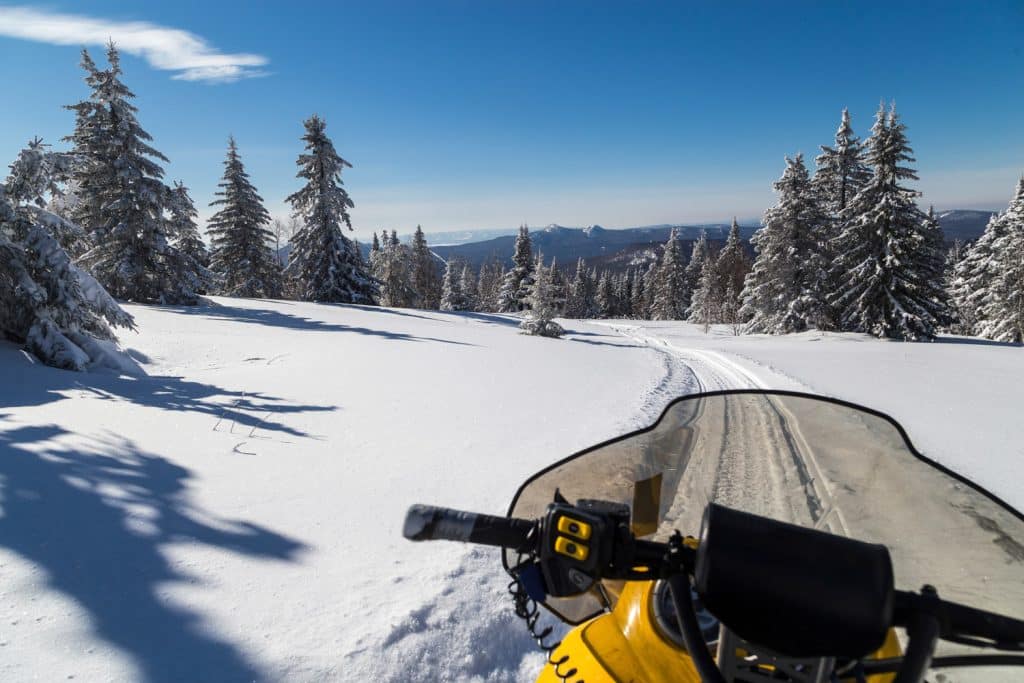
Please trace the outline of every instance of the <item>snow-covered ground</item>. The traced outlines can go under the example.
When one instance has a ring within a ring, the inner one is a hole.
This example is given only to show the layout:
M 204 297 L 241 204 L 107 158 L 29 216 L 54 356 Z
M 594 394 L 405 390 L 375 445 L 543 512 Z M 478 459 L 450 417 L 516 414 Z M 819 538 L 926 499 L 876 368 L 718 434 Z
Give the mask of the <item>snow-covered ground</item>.
M 694 326 L 664 323 L 569 322 L 565 341 L 521 336 L 514 318 L 217 298 L 217 306 L 194 309 L 132 307 L 140 332 L 122 337 L 139 366 L 135 376 L 69 373 L 38 366 L 9 343 L 0 347 L 0 680 L 302 681 L 526 680 L 535 675 L 541 660 L 511 610 L 497 553 L 450 544 L 410 544 L 398 533 L 406 506 L 417 501 L 502 514 L 519 483 L 535 470 L 575 450 L 650 422 L 671 397 L 699 390 L 747 386 L 810 389 L 879 407 L 901 420 L 921 449 L 1023 507 L 1021 426 L 1014 418 L 1024 374 L 1021 349 L 980 343 L 892 344 L 851 335 L 801 335 L 785 338 L 733 337 L 723 327 L 706 336 Z

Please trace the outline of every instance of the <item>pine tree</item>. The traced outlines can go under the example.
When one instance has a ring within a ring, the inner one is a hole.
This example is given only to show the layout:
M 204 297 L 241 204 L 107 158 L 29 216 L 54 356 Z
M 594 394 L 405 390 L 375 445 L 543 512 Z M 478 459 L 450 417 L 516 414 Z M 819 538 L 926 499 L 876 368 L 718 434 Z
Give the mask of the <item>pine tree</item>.
M 315 114 L 304 122 L 305 132 L 303 136 L 306 152 L 298 156 L 298 176 L 306 182 L 305 186 L 287 198 L 302 226 L 293 239 L 293 247 L 287 274 L 299 284 L 299 299 L 316 302 L 373 304 L 378 296 L 378 285 L 364 264 L 358 246 L 344 235 L 343 226 L 352 229 L 349 211 L 354 205 L 342 183 L 342 170 L 352 165 L 339 156 L 325 132 L 326 122 Z
M 684 320 L 688 304 L 687 269 L 683 259 L 682 248 L 677 231 L 673 229 L 665 246 L 657 273 L 657 278 L 653 290 L 653 302 L 651 308 L 651 317 L 656 320 Z
M 505 274 L 503 265 L 496 258 L 492 258 L 489 262 L 485 262 L 480 269 L 478 288 L 479 294 L 478 310 L 492 312 L 497 312 L 499 308 L 499 302 L 501 290 Z
M 597 318 L 609 318 L 614 317 L 616 311 L 614 288 L 612 278 L 609 272 L 605 271 L 599 278 L 595 294 L 595 305 Z
M 660 272 L 658 260 L 654 260 L 649 265 L 643 276 L 643 288 L 644 296 L 643 307 L 645 319 L 656 319 L 654 311 L 655 309 L 655 298 L 658 287 Z
M 587 282 L 588 278 L 583 258 L 579 258 L 573 279 L 569 285 L 566 300 L 565 317 L 578 319 L 588 317 L 590 313 L 588 303 L 588 291 Z
M 415 307 L 425 309 L 437 309 L 440 302 L 440 280 L 437 270 L 437 259 L 430 250 L 421 226 L 417 225 L 413 238 L 412 249 L 413 286 L 417 294 Z
M 196 288 L 201 286 L 189 264 L 190 260 L 169 244 L 164 213 L 171 192 L 162 181 L 163 170 L 157 162 L 168 160 L 148 143 L 153 139 L 137 122 L 137 108 L 129 102 L 135 96 L 122 82 L 119 54 L 111 42 L 107 52 L 109 69 L 100 71 L 85 51 L 81 63 L 86 72 L 86 82 L 92 89 L 89 99 L 69 107 L 76 112 L 76 130 L 69 139 L 73 143 L 77 169 L 74 174 L 81 201 L 73 216 L 84 222 L 93 246 L 77 259 L 113 297 L 145 303 L 177 303 L 192 304 L 197 301 Z
M 534 263 L 531 240 L 527 226 L 523 225 L 519 230 L 515 243 L 512 268 L 506 275 L 503 284 L 500 297 L 501 312 L 519 312 L 529 307 L 528 300 L 534 278 Z
M 445 311 L 462 311 L 466 310 L 466 304 L 461 285 L 461 281 L 462 265 L 456 259 L 449 259 L 446 265 L 442 288 L 442 295 L 440 305 L 440 310 Z
M 915 171 L 904 164 L 914 161 L 903 125 L 893 106 L 887 114 L 881 106 L 867 146 L 866 158 L 873 169 L 872 178 L 847 206 L 842 233 L 837 237 L 832 282 L 844 283 L 829 299 L 839 312 L 841 329 L 866 332 L 881 337 L 906 340 L 931 340 L 948 315 L 941 279 L 935 278 L 933 241 L 928 234 L 927 218 L 914 203 L 918 193 L 900 183 L 917 179 Z
M 814 192 L 801 153 L 792 158 L 786 157 L 787 166 L 782 176 L 773 186 L 779 197 L 777 204 L 766 211 L 763 227 L 751 238 L 756 254 L 752 269 L 745 281 L 740 314 L 750 319 L 747 331 L 777 334 L 796 332 L 819 326 L 826 318 L 826 264 L 820 250 L 820 231 L 825 219 Z
M 564 334 L 564 330 L 554 319 L 557 314 L 553 299 L 552 282 L 552 269 L 544 267 L 541 260 L 534 272 L 530 285 L 530 291 L 527 303 L 530 312 L 528 316 L 520 325 L 521 329 L 527 334 L 557 338 Z
M 717 268 L 717 260 L 709 256 L 703 260 L 701 276 L 692 298 L 687 317 L 687 322 L 703 325 L 706 334 L 710 325 L 719 321 L 724 296 L 723 279 Z
M 955 264 L 953 282 L 950 288 L 952 303 L 959 320 L 959 329 L 962 334 L 972 335 L 980 333 L 985 315 L 986 302 L 991 287 L 999 272 L 999 261 L 993 247 L 1006 233 L 1007 225 L 1005 221 L 998 220 L 999 216 L 993 216 L 990 220 L 981 236 L 965 250 L 963 257 Z
M 630 305 L 631 311 L 634 318 L 645 319 L 648 317 L 647 299 L 645 285 L 646 279 L 644 273 L 638 268 L 633 274 L 632 293 Z
M 822 202 L 824 210 L 832 216 L 839 217 L 849 203 L 871 178 L 871 169 L 864 163 L 862 145 L 858 137 L 854 135 L 848 110 L 843 108 L 841 122 L 836 134 L 834 147 L 820 146 L 821 153 L 816 159 L 816 170 L 812 183 Z
M 717 258 L 717 269 L 721 276 L 723 286 L 733 285 L 736 292 L 741 292 L 747 275 L 751 267 L 751 262 L 743 246 L 738 223 L 734 217 L 726 242 Z
M 384 239 L 375 260 L 371 248 L 371 269 L 374 277 L 379 283 L 379 301 L 381 306 L 409 308 L 414 306 L 417 300 L 417 294 L 414 288 L 412 264 L 413 258 L 412 250 L 406 245 L 401 244 L 395 231 L 389 236 L 385 230 L 383 234 Z
M 702 231 L 700 237 L 692 246 L 690 258 L 686 265 L 684 273 L 683 295 L 681 309 L 685 317 L 692 303 L 692 299 L 699 286 L 704 267 L 705 261 L 711 257 L 711 251 L 706 232 Z
M 463 266 L 460 278 L 460 289 L 462 293 L 463 299 L 464 310 L 469 311 L 478 310 L 479 300 L 479 295 L 477 281 L 475 274 L 468 263 Z
M 45 194 L 57 195 L 53 173 L 66 163 L 63 157 L 50 151 L 38 139 L 31 142 L 11 167 L 11 175 L 0 186 L 0 336 L 19 342 L 44 363 L 64 369 L 81 370 L 100 362 L 109 353 L 101 342 L 116 340 L 111 327 L 135 328 L 132 317 L 123 311 L 95 279 L 75 265 L 57 237 L 60 233 L 79 233 L 81 229 L 46 209 Z
M 998 215 L 989 226 L 998 235 L 991 240 L 995 266 L 991 281 L 981 297 L 983 316 L 980 334 L 996 341 L 1019 343 L 1024 342 L 1024 176 L 1017 185 L 1016 192 L 1007 209 Z
M 207 293 L 214 285 L 214 276 L 208 269 L 209 261 L 209 254 L 205 245 L 200 236 L 197 221 L 197 212 L 186 187 L 178 180 L 170 192 L 168 204 L 169 210 L 169 221 L 168 232 L 173 241 L 173 245 L 180 255 L 180 271 L 190 284 L 190 289 L 199 294 Z

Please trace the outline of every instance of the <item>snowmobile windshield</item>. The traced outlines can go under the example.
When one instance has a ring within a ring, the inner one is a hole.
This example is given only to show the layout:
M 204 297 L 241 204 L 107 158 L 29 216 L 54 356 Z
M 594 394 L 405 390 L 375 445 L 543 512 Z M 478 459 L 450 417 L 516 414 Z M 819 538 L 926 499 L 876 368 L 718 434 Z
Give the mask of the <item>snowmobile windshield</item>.
M 633 532 L 646 539 L 666 540 L 674 529 L 697 537 L 706 504 L 715 502 L 744 511 L 887 546 L 892 554 L 897 589 L 918 590 L 923 584 L 935 585 L 943 598 L 1019 618 L 1024 617 L 1024 516 L 984 491 L 918 454 L 897 422 L 881 414 L 834 400 L 783 392 L 736 391 L 697 395 L 672 402 L 654 426 L 583 451 L 533 476 L 518 490 L 508 514 L 518 518 L 540 518 L 558 490 L 567 500 L 596 499 L 625 503 L 631 507 Z M 565 621 L 576 624 L 610 607 L 618 592 L 613 585 L 572 598 L 549 598 L 546 606 Z M 515 566 L 520 559 L 514 552 L 505 552 L 506 567 Z

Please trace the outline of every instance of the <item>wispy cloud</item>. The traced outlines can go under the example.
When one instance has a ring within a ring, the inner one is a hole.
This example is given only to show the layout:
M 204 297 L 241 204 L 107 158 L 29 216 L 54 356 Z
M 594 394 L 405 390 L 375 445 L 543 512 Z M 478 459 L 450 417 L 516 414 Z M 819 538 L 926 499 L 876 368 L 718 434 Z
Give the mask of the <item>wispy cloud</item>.
M 146 22 L 121 22 L 79 15 L 50 12 L 27 7 L 0 7 L 0 36 L 5 36 L 60 45 L 102 45 L 112 39 L 121 51 L 142 57 L 154 68 L 175 72 L 172 79 L 224 83 L 266 74 L 261 68 L 268 63 L 268 58 L 254 54 L 224 54 L 201 37 L 187 31 L 157 25 Z

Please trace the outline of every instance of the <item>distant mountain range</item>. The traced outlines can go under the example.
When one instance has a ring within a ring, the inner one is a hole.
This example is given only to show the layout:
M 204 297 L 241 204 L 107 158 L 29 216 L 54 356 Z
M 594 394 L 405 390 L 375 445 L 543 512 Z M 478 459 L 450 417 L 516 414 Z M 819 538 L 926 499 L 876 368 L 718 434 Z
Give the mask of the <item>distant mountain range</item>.
M 623 229 L 606 229 L 597 225 L 586 228 L 570 228 L 554 225 L 530 232 L 535 252 L 539 249 L 548 263 L 554 257 L 562 266 L 570 266 L 582 257 L 591 266 L 621 270 L 648 262 L 657 254 L 656 248 L 665 243 L 672 229 L 678 229 L 688 255 L 690 244 L 704 231 L 713 242 L 724 242 L 729 230 L 729 224 L 675 225 L 666 224 Z M 515 235 L 507 234 L 480 241 L 434 246 L 433 235 L 428 235 L 432 249 L 441 259 L 460 258 L 477 267 L 491 258 L 507 261 L 513 255 Z M 958 240 L 965 242 L 977 239 L 994 212 L 969 210 L 951 210 L 939 214 L 938 218 L 947 242 Z M 740 225 L 741 236 L 746 240 L 760 227 L 755 225 Z
M 672 229 L 678 230 L 684 242 L 690 242 L 699 238 L 701 232 L 706 232 L 709 238 L 716 241 L 724 241 L 729 231 L 729 224 L 683 225 L 671 225 L 667 224 L 624 229 L 606 229 L 597 225 L 584 228 L 569 228 L 553 224 L 530 233 L 534 251 L 539 250 L 547 262 L 553 258 L 563 265 L 574 264 L 580 257 L 593 264 L 613 261 L 615 256 L 643 251 L 662 244 L 667 240 Z M 503 260 L 510 259 L 514 251 L 515 235 L 504 235 L 487 240 L 463 244 L 431 246 L 432 250 L 444 260 L 457 256 L 476 267 L 492 258 Z M 758 226 L 740 226 L 742 238 L 749 239 Z
M 686 225 L 665 224 L 621 229 L 607 229 L 597 225 L 584 228 L 570 228 L 553 224 L 530 232 L 534 250 L 540 250 L 548 263 L 553 257 L 561 266 L 570 267 L 581 257 L 590 265 L 617 271 L 644 265 L 657 257 L 659 247 L 665 243 L 672 229 L 678 230 L 683 241 L 685 251 L 688 255 L 690 246 L 704 231 L 713 242 L 723 242 L 727 236 L 730 225 L 725 223 Z M 508 263 L 514 251 L 515 230 L 486 229 L 433 233 L 426 235 L 432 250 L 440 259 L 461 258 L 476 268 L 493 257 Z M 994 212 L 975 210 L 951 210 L 937 214 L 947 242 L 969 242 L 980 236 Z M 740 225 L 741 236 L 747 241 L 759 226 Z M 290 244 L 279 251 L 279 258 L 286 262 L 290 249 Z M 368 255 L 369 244 L 361 244 L 364 256 Z M 402 236 L 403 241 L 408 242 L 412 236 Z

